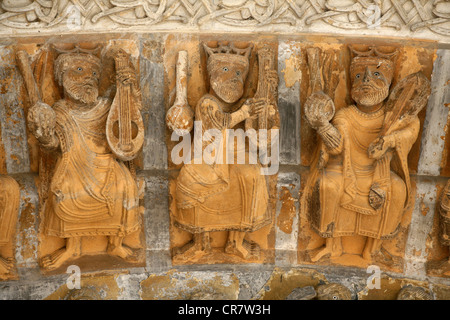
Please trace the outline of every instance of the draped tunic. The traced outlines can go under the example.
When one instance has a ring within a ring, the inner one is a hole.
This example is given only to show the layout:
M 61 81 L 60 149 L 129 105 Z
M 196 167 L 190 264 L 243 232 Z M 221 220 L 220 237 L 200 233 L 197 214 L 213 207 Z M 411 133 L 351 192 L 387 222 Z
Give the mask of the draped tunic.
M 418 135 L 420 123 L 417 115 L 404 125 L 393 132 L 395 140 L 395 149 L 387 152 L 391 154 L 378 160 L 369 158 L 368 153 L 369 146 L 379 135 L 382 129 L 385 116 L 384 108 L 369 114 L 361 111 L 353 105 L 338 111 L 332 121 L 333 126 L 337 129 L 341 136 L 339 145 L 333 148 L 325 147 L 329 157 L 326 167 L 321 169 L 313 164 L 305 192 L 307 210 L 312 227 L 323 237 L 331 237 L 361 235 L 379 239 L 389 239 L 395 236 L 398 231 L 402 216 L 409 201 L 411 187 L 407 159 L 408 154 Z M 375 174 L 377 167 L 381 170 L 385 170 L 389 172 L 383 181 L 379 181 L 386 193 L 383 205 L 376 209 L 369 204 L 369 192 L 375 180 Z
M 138 195 L 137 186 L 130 172 L 123 162 L 117 160 L 108 147 L 105 130 L 107 118 L 111 103 L 106 99 L 99 99 L 97 105 L 88 111 L 81 111 L 74 108 L 65 100 L 61 100 L 55 104 L 54 109 L 56 116 L 56 134 L 59 140 L 62 155 L 58 160 L 50 187 L 50 193 L 45 206 L 44 230 L 47 235 L 62 237 L 68 237 L 94 235 L 123 236 L 137 230 L 139 226 L 138 215 Z
M 230 113 L 224 112 L 218 99 L 211 95 L 206 95 L 198 102 L 195 116 L 197 121 L 201 121 L 201 131 L 203 139 L 201 141 L 194 137 L 194 143 L 202 143 L 198 147 L 203 151 L 210 147 L 212 143 L 217 143 L 217 151 L 213 156 L 213 160 L 208 163 L 203 159 L 194 159 L 189 163 L 184 164 L 177 179 L 176 190 L 176 211 L 173 216 L 177 226 L 191 233 L 231 230 L 250 232 L 254 231 L 270 223 L 271 219 L 267 208 L 268 200 L 268 194 L 265 176 L 261 174 L 261 167 L 258 163 L 254 164 L 248 164 L 248 154 L 245 164 L 226 163 L 226 143 L 218 143 L 226 141 L 226 130 L 230 128 L 231 117 Z M 217 137 L 211 136 L 210 132 L 217 132 Z
M 11 238 L 15 230 L 18 213 L 20 202 L 20 189 L 18 183 L 12 178 L 8 176 L 0 175 L 0 247 L 6 245 L 11 242 Z

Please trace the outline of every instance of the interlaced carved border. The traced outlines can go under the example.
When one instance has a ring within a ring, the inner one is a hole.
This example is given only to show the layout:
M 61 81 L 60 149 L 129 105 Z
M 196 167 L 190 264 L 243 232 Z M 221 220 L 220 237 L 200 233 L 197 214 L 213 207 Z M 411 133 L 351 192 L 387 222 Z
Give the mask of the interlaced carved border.
M 45 32 L 55 30 L 71 32 L 71 31 L 108 29 L 113 26 L 119 29 L 148 26 L 158 30 L 186 27 L 191 30 L 223 30 L 223 26 L 239 27 L 243 30 L 267 29 L 267 27 L 289 27 L 288 31 L 310 32 L 323 31 L 323 26 L 331 26 L 340 30 L 363 30 L 368 34 L 388 30 L 414 35 L 422 30 L 431 31 L 438 36 L 450 37 L 450 0 L 350 0 L 346 1 L 328 0 L 33 0 L 2 0 L 0 10 L 0 33 L 21 33 L 33 31 Z

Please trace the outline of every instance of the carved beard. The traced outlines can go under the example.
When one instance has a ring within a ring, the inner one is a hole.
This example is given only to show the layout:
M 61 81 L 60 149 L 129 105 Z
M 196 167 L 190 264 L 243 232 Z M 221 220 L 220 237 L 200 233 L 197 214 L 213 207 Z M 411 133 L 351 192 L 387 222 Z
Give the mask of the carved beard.
M 221 99 L 227 103 L 233 103 L 235 102 L 242 97 L 243 93 L 243 86 L 242 82 L 233 80 L 230 80 L 222 82 L 219 83 L 215 81 L 212 82 L 212 87 L 214 91 Z
M 63 85 L 66 92 L 71 98 L 84 104 L 90 105 L 94 104 L 97 100 L 98 96 L 98 88 L 93 81 L 82 81 L 84 82 L 74 80 L 70 77 L 64 77 L 63 81 Z
M 363 86 L 367 86 L 367 84 L 361 85 L 353 89 L 352 90 L 352 97 L 355 102 L 361 105 L 366 106 L 373 106 L 379 104 L 387 98 L 389 94 L 389 86 L 385 85 L 380 87 L 373 84 L 368 84 L 372 89 L 368 92 L 363 89 Z

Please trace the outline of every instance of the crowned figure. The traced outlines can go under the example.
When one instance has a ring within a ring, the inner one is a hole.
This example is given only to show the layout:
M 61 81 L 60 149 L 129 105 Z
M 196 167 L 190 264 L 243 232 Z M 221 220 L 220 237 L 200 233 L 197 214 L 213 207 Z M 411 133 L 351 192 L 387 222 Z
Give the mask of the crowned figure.
M 359 52 L 352 48 L 353 59 L 350 66 L 351 96 L 355 103 L 339 110 L 334 114 L 334 102 L 321 91 L 313 93 L 305 102 L 305 116 L 310 125 L 317 131 L 321 143 L 317 158 L 311 167 L 311 173 L 306 184 L 302 205 L 308 216 L 311 226 L 321 237 L 325 238 L 325 246 L 312 255 L 311 260 L 317 261 L 325 257 L 338 257 L 343 253 L 342 236 L 363 236 L 367 238 L 362 254 L 363 259 L 370 260 L 379 252 L 383 240 L 394 238 L 399 230 L 401 221 L 411 197 L 411 187 L 407 157 L 420 131 L 420 122 L 417 114 L 425 105 L 430 91 L 428 80 L 420 73 L 413 74 L 400 81 L 390 93 L 390 87 L 394 73 L 394 61 L 396 52 L 389 54 L 383 53 L 373 46 L 367 52 Z
M 210 161 L 195 158 L 182 167 L 176 182 L 176 192 L 175 196 L 176 210 L 173 214 L 173 219 L 176 226 L 193 234 L 192 240 L 185 245 L 174 250 L 176 255 L 183 255 L 188 258 L 197 252 L 211 252 L 210 233 L 214 231 L 228 231 L 228 238 L 224 249 L 225 253 L 247 259 L 256 259 L 260 257 L 260 245 L 247 239 L 246 235 L 270 224 L 272 220 L 268 204 L 268 195 L 266 179 L 262 173 L 260 163 L 249 163 L 248 150 L 234 150 L 234 155 L 239 152 L 245 154 L 246 163 L 227 162 L 224 156 L 227 152 L 226 134 L 228 129 L 244 128 L 245 120 L 255 119 L 267 108 L 274 108 L 262 99 L 248 99 L 243 101 L 244 87 L 249 70 L 249 58 L 253 45 L 243 49 L 236 48 L 233 44 L 220 44 L 216 49 L 203 44 L 207 55 L 207 68 L 210 84 L 210 91 L 199 100 L 195 109 L 195 122 L 201 124 L 201 141 L 194 135 L 193 149 L 198 148 L 203 151 L 214 143 L 218 146 Z M 265 79 L 275 89 L 277 84 L 277 73 L 271 70 Z
M 55 103 L 52 107 L 39 100 L 30 109 L 28 115 L 28 126 L 45 152 L 54 154 L 57 160 L 48 190 L 48 196 L 43 207 L 43 233 L 47 236 L 59 237 L 65 239 L 65 245 L 40 259 L 42 267 L 47 270 L 57 269 L 66 262 L 84 255 L 82 248 L 82 238 L 104 236 L 108 237 L 107 253 L 130 262 L 137 262 L 136 252 L 123 244 L 123 238 L 139 229 L 141 224 L 138 189 L 135 178 L 126 162 L 121 160 L 112 150 L 110 140 L 107 136 L 107 124 L 114 102 L 108 98 L 99 97 L 99 80 L 102 67 L 100 59 L 92 52 L 77 47 L 73 50 L 61 51 L 54 63 L 55 79 L 63 89 L 64 97 Z M 135 72 L 131 67 L 125 66 L 117 70 L 117 87 L 126 84 L 135 88 L 130 95 L 138 94 Z M 139 103 L 138 97 L 134 101 Z

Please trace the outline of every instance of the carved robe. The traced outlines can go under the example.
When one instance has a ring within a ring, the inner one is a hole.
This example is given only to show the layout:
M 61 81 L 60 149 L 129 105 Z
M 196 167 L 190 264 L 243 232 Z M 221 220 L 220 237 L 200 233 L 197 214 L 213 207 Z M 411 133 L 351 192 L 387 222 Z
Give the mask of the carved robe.
M 309 206 L 308 211 L 312 227 L 323 237 L 331 237 L 361 235 L 379 239 L 390 239 L 396 235 L 406 206 L 410 195 L 410 183 L 407 156 L 418 135 L 420 124 L 419 120 L 416 116 L 404 126 L 394 132 L 396 147 L 392 154 L 379 160 L 370 159 L 368 155 L 368 149 L 370 145 L 380 134 L 385 116 L 384 108 L 371 114 L 361 112 L 357 107 L 353 105 L 338 111 L 332 122 L 341 135 L 340 145 L 334 149 L 325 147 L 330 156 L 325 168 L 319 169 L 314 165 L 305 191 Z M 369 192 L 374 181 L 376 166 L 385 166 L 390 173 L 383 183 L 386 192 L 384 204 L 378 209 L 374 209 L 369 202 Z
M 111 103 L 106 99 L 99 99 L 97 105 L 88 111 L 80 111 L 72 108 L 69 102 L 61 100 L 55 104 L 54 109 L 56 116 L 56 133 L 59 140 L 62 154 L 56 165 L 45 210 L 44 232 L 50 236 L 67 237 L 97 235 L 123 236 L 137 230 L 139 226 L 138 215 L 138 193 L 136 184 L 128 168 L 122 162 L 117 161 L 109 149 L 105 134 L 106 121 Z
M 20 201 L 20 191 L 18 183 L 12 178 L 8 176 L 4 176 L 0 175 L 0 247 L 6 245 L 12 241 L 12 236 L 15 230 L 16 224 Z
M 173 215 L 177 226 L 191 233 L 230 230 L 252 232 L 270 223 L 271 219 L 267 211 L 268 196 L 265 178 L 260 172 L 260 164 L 240 164 L 226 164 L 225 151 L 226 144 L 223 142 L 223 162 L 215 161 L 211 164 L 205 163 L 204 158 L 202 164 L 195 164 L 195 158 L 192 163 L 183 165 L 177 180 L 176 193 L 177 212 Z M 206 95 L 198 102 L 195 115 L 196 121 L 201 121 L 203 137 L 206 130 L 217 129 L 221 133 L 223 141 L 225 141 L 226 129 L 230 129 L 230 114 L 222 110 L 221 104 L 214 96 Z M 207 139 L 202 144 L 202 152 L 213 140 Z M 220 151 L 214 156 L 220 156 Z

